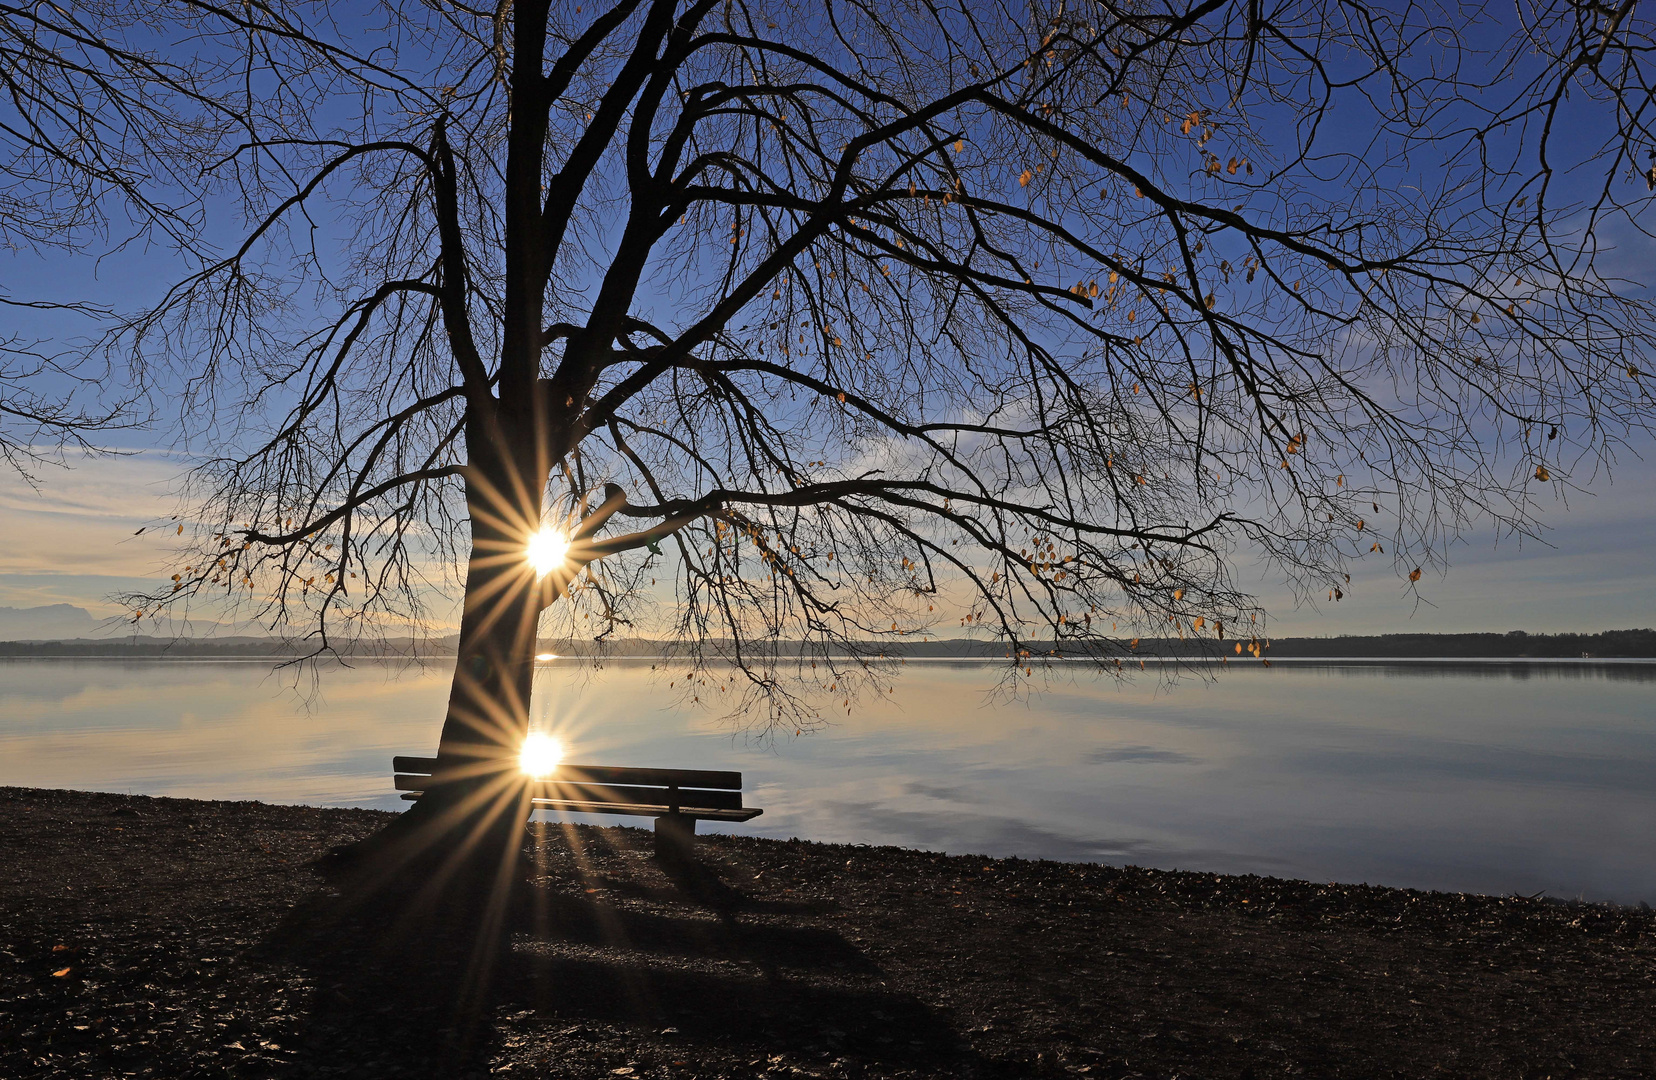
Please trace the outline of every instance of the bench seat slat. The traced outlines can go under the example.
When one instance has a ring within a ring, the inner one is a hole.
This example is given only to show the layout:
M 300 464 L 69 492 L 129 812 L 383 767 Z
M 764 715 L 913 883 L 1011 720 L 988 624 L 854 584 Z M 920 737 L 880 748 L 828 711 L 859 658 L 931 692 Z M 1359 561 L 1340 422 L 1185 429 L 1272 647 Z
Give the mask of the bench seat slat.
M 666 805 L 624 804 L 548 799 L 533 799 L 533 808 L 597 814 L 660 817 L 671 813 Z M 759 808 L 728 809 L 703 807 L 680 807 L 681 816 L 705 820 L 744 822 L 762 814 L 763 810 Z M 421 792 L 406 792 L 400 797 L 407 801 L 417 801 L 421 796 Z
M 568 782 L 582 782 L 606 785 L 635 786 L 664 786 L 675 784 L 682 788 L 729 790 L 741 791 L 742 785 L 742 773 L 734 771 L 612 767 L 566 764 L 559 767 L 550 779 Z
M 559 767 L 551 778 L 559 781 L 627 786 L 664 786 L 675 783 L 682 788 L 725 790 L 740 790 L 742 786 L 741 772 L 730 771 L 612 767 L 567 764 Z M 393 759 L 394 772 L 430 776 L 436 768 L 437 759 L 396 755 Z
M 536 809 L 553 809 L 588 813 L 661 817 L 671 812 L 666 805 L 615 804 L 538 798 L 532 801 Z M 679 808 L 683 816 L 704 820 L 746 821 L 763 813 L 760 808 L 728 808 L 688 806 Z
M 742 793 L 738 791 L 680 789 L 676 798 L 664 787 L 627 787 L 554 781 L 531 781 L 528 786 L 534 798 L 612 804 L 670 805 L 675 802 L 681 805 L 713 809 L 738 810 L 743 808 Z M 400 791 L 425 791 L 431 784 L 430 776 L 398 775 L 393 778 L 394 787 Z
M 680 789 L 675 797 L 664 787 L 627 787 L 554 781 L 530 783 L 530 793 L 537 799 L 617 804 L 669 805 L 676 803 L 700 808 L 738 810 L 744 806 L 741 791 Z

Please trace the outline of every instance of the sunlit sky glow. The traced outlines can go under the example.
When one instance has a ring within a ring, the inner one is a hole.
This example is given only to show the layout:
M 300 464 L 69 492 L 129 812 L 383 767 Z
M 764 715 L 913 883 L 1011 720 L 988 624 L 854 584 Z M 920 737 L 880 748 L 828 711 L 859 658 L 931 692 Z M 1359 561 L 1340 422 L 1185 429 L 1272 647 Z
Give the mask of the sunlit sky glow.
M 1611 476 L 1600 475 L 1586 484 L 1588 492 L 1545 508 L 1546 543 L 1498 537 L 1487 529 L 1475 530 L 1451 550 L 1448 576 L 1422 580 L 1425 605 L 1417 606 L 1389 564 L 1357 562 L 1344 601 L 1296 608 L 1292 596 L 1270 570 L 1239 557 L 1238 583 L 1255 591 L 1269 607 L 1276 634 L 1330 635 L 1343 633 L 1505 631 L 1589 631 L 1656 624 L 1656 571 L 1648 557 L 1648 538 L 1656 529 L 1656 483 L 1646 459 L 1626 455 Z M 174 483 L 190 459 L 175 452 L 143 448 L 127 456 L 71 459 L 72 468 L 44 470 L 41 489 L 35 492 L 13 475 L 0 473 L 0 517 L 4 520 L 5 543 L 0 545 L 0 607 L 23 608 L 62 603 L 83 607 L 99 619 L 119 614 L 108 594 L 166 580 L 176 533 Z M 956 612 L 941 610 L 934 637 L 958 636 Z M 435 623 L 453 626 L 458 618 L 440 597 L 432 603 Z

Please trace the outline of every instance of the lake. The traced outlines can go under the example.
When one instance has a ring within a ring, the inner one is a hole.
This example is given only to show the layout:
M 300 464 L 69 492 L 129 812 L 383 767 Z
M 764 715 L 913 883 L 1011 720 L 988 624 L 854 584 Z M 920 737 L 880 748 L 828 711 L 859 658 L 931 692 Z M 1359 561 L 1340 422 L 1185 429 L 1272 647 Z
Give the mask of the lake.
M 1217 680 L 1183 676 L 1170 685 L 1152 670 L 1128 682 L 1061 673 L 1044 692 L 1014 703 L 987 696 L 1000 669 L 980 662 L 910 661 L 889 697 L 871 701 L 817 734 L 758 742 L 676 699 L 649 661 L 612 661 L 600 672 L 571 659 L 539 667 L 534 723 L 565 740 L 575 763 L 740 769 L 760 817 L 730 831 L 831 841 L 1453 890 L 1656 902 L 1656 663 L 1286 662 L 1227 666 Z M 452 661 L 417 669 L 375 664 L 324 670 L 317 691 L 260 661 L 0 660 L 0 784 L 400 809 L 390 785 L 390 756 L 434 752 Z

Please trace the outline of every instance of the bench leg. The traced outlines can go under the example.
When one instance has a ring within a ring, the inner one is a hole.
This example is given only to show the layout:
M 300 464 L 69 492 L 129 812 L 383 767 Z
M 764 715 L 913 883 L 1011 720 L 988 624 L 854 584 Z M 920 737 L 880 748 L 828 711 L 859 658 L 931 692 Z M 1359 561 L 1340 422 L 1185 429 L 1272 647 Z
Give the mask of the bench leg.
M 668 814 L 656 818 L 654 830 L 656 856 L 663 861 L 677 863 L 690 863 L 694 857 L 695 818 L 681 814 Z

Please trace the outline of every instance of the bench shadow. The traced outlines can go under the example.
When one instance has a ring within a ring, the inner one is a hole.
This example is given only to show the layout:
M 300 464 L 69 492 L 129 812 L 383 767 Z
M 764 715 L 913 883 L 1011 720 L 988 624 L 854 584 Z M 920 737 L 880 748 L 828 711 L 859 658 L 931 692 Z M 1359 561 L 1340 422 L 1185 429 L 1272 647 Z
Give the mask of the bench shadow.
M 498 1017 L 607 1024 L 624 1030 L 629 1041 L 658 1039 L 662 1028 L 673 1029 L 673 1054 L 719 1058 L 832 1052 L 874 1064 L 963 1063 L 972 1056 L 966 1041 L 939 1015 L 911 995 L 885 987 L 879 966 L 842 935 L 821 926 L 788 924 L 788 916 L 807 916 L 821 905 L 760 902 L 722 881 L 712 866 L 644 880 L 608 872 L 550 884 L 514 879 L 503 896 L 489 889 L 449 890 L 438 903 L 413 905 L 414 882 L 321 887 L 293 909 L 255 951 L 254 959 L 301 969 L 314 989 L 305 1024 L 289 1044 L 291 1065 L 326 1075 L 422 1077 L 484 1072 L 503 1039 Z
M 757 964 L 766 970 L 797 969 L 831 969 L 864 975 L 878 975 L 881 970 L 841 934 L 815 927 L 789 927 L 744 921 L 736 911 L 666 915 L 655 911 L 641 911 L 585 896 L 575 896 L 554 887 L 523 886 L 513 919 L 512 930 L 536 942 L 607 947 L 642 953 Z M 651 899 L 661 904 L 663 890 L 650 890 Z
M 839 905 L 830 901 L 760 899 L 752 897 L 726 884 L 715 869 L 702 863 L 687 867 L 663 867 L 673 884 L 667 887 L 604 875 L 596 875 L 587 883 L 602 886 L 620 896 L 646 901 L 666 903 L 696 903 L 715 911 L 734 914 L 819 915 L 839 910 Z

